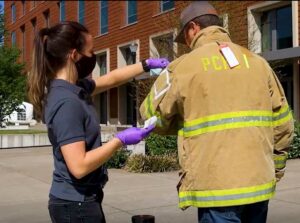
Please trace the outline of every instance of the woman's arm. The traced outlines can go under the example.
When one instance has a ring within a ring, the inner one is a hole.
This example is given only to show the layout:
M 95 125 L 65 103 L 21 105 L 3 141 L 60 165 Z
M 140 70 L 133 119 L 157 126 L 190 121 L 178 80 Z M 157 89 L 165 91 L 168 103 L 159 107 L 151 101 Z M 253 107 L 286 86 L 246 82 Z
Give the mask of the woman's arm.
M 95 79 L 95 84 L 96 84 L 94 92 L 91 94 L 94 95 L 103 92 L 111 88 L 116 87 L 123 84 L 127 82 L 131 79 L 143 73 L 143 72 L 147 72 L 151 69 L 158 68 L 165 68 L 169 63 L 168 59 L 162 58 L 149 58 L 151 59 L 144 60 L 141 62 L 111 71 L 105 75 L 99 77 Z
M 93 95 L 103 92 L 111 88 L 116 87 L 123 84 L 127 82 L 131 79 L 143 73 L 144 71 L 141 61 L 140 63 L 129 65 L 125 67 L 114 70 L 110 72 L 105 75 L 98 77 L 94 79 L 95 81 L 96 86 Z
M 75 178 L 80 179 L 92 172 L 98 168 L 102 165 L 110 158 L 111 158 L 115 151 L 122 147 L 122 143 L 119 139 L 115 138 L 102 146 L 96 149 L 86 152 L 85 143 L 84 141 L 80 141 L 62 146 L 61 149 L 63 156 L 66 162 L 68 168 L 71 173 Z
M 87 152 L 86 153 L 85 141 L 80 141 L 64 145 L 61 148 L 62 153 L 65 160 L 68 168 L 71 173 L 75 178 L 80 179 L 92 172 L 98 168 L 106 162 L 114 153 L 116 151 L 124 145 L 129 145 L 136 144 L 149 135 L 152 130 L 153 132 L 154 126 L 150 126 L 147 128 L 142 129 L 140 128 L 130 128 L 116 134 L 116 137 L 111 140 L 102 146 Z

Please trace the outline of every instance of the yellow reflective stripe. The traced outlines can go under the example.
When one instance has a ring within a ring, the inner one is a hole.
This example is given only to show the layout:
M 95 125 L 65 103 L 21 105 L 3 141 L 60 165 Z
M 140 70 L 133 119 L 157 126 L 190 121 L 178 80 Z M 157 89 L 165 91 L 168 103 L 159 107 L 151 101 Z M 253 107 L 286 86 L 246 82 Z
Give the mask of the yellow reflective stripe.
M 188 127 L 206 122 L 213 121 L 221 119 L 231 118 L 249 116 L 272 116 L 272 112 L 270 111 L 241 111 L 237 112 L 233 112 L 218 114 L 208 116 L 193 120 L 189 121 L 187 121 L 184 123 L 184 127 Z
M 188 137 L 206 133 L 221 130 L 239 128 L 256 126 L 261 127 L 271 127 L 280 125 L 290 120 L 292 116 L 288 106 L 284 106 L 277 112 L 268 111 L 264 110 L 259 110 L 232 112 L 212 115 L 189 121 L 184 122 L 184 128 L 178 132 L 178 135 Z
M 273 116 L 276 117 L 288 111 L 289 111 L 289 107 L 290 106 L 286 105 L 284 106 L 277 112 L 273 112 Z
M 145 107 L 146 118 L 150 118 L 152 117 L 154 113 L 153 104 L 152 105 L 153 99 L 153 93 L 151 90 L 150 92 L 146 98 Z
M 256 202 L 270 199 L 274 195 L 275 189 L 275 181 L 272 181 L 266 184 L 256 186 L 233 189 L 218 190 L 204 191 L 183 191 L 179 192 L 179 206 L 182 207 L 190 206 L 203 207 L 207 207 L 228 206 L 246 204 L 252 203 Z
M 281 108 L 279 111 L 274 113 L 273 116 L 273 126 L 278 126 L 288 121 L 293 119 L 292 113 L 291 112 L 288 106 L 284 106 L 286 107 Z
M 223 130 L 230 129 L 246 127 L 257 126 L 264 127 L 268 127 L 272 126 L 272 123 L 270 122 L 255 121 L 251 122 L 245 122 L 229 123 L 221 125 L 213 126 L 199 129 L 192 131 L 185 132 L 184 130 L 181 130 L 184 137 L 189 137 L 206 133 Z
M 154 110 L 153 103 L 153 93 L 151 90 L 146 99 L 145 107 L 146 117 L 147 119 L 150 118 L 155 115 L 157 118 L 157 122 L 156 124 L 160 127 L 164 126 L 163 125 L 164 120 L 162 118 L 160 114 Z
M 274 162 L 276 170 L 277 169 L 281 169 L 285 167 L 286 165 L 286 163 L 288 156 L 287 152 L 286 154 L 278 155 L 274 154 L 273 157 Z

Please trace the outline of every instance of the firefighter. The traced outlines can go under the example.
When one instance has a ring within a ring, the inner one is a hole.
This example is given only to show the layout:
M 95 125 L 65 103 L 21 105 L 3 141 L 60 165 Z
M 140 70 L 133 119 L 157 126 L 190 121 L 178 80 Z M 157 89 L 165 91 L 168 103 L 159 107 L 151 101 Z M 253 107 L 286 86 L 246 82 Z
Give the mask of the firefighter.
M 158 119 L 155 131 L 160 134 L 178 134 L 178 147 L 179 161 L 182 169 L 180 173 L 181 178 L 178 185 L 179 207 L 183 209 L 193 206 L 198 208 L 198 221 L 211 223 L 242 222 L 261 223 L 267 220 L 268 202 L 274 195 L 276 183 L 284 174 L 287 152 L 293 137 L 293 119 L 283 89 L 274 72 L 263 58 L 232 42 L 227 31 L 221 25 L 217 12 L 207 1 L 194 1 L 182 11 L 180 18 L 181 30 L 174 41 L 185 44 L 191 48 L 191 52 L 180 57 L 172 62 L 158 77 L 140 108 L 142 118 L 147 119 L 156 115 Z

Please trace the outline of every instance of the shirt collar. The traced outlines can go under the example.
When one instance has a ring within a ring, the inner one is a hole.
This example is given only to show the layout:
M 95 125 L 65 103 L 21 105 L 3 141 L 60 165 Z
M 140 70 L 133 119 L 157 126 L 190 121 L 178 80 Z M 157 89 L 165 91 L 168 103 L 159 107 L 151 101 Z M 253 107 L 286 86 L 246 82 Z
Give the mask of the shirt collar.
M 229 35 L 229 33 L 224 28 L 217 26 L 210 26 L 208 27 L 203 29 L 198 33 L 197 33 L 192 42 L 190 46 L 193 50 L 206 44 L 209 43 L 218 41 L 223 42 L 231 42 Z
M 80 95 L 84 90 L 80 87 L 65 80 L 61 79 L 55 79 L 51 81 L 50 88 L 61 87 L 65 88 L 69 90 L 77 95 Z

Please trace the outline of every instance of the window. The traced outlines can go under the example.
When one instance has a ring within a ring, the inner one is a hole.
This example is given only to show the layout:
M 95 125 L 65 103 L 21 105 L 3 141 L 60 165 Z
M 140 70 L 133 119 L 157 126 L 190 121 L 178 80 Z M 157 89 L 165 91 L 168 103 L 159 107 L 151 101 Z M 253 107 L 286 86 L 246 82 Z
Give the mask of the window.
M 25 2 L 26 1 L 22 0 L 22 16 L 25 15 Z
M 137 115 L 136 91 L 136 86 L 132 81 L 131 83 L 127 83 L 119 87 L 119 120 L 121 124 L 125 124 L 136 125 Z M 132 45 L 137 44 L 135 43 L 128 43 L 128 44 L 121 46 L 118 47 L 118 67 L 120 67 L 126 65 L 133 64 L 136 60 L 137 52 L 134 52 L 130 49 Z
M 129 24 L 133 23 L 137 21 L 137 2 L 135 1 L 127 1 L 127 24 Z
M 104 34 L 108 32 L 108 1 L 100 1 L 100 34 Z
M 78 19 L 79 23 L 84 24 L 84 20 L 85 6 L 85 2 L 83 0 L 79 0 L 81 1 L 78 1 Z
M 294 97 L 293 90 L 294 92 L 293 83 L 293 66 L 292 62 L 290 62 L 286 61 L 284 66 L 281 65 L 273 67 L 274 71 L 276 74 L 281 83 L 285 93 L 288 103 L 291 107 L 292 111 L 294 109 L 294 105 L 293 100 L 294 102 Z
M 15 46 L 16 44 L 16 33 L 13 31 L 11 34 L 11 40 L 12 46 Z
M 175 56 L 174 43 L 173 38 L 174 40 L 173 33 L 168 33 L 159 36 L 153 37 L 150 44 L 151 56 L 156 57 L 163 57 L 168 58 L 169 62 L 170 61 L 174 60 Z
M 262 52 L 287 48 L 292 47 L 293 43 L 292 38 L 292 12 L 291 5 L 283 7 L 268 11 L 263 12 L 261 18 L 261 23 L 262 47 Z
M 107 124 L 108 106 L 107 91 L 106 91 L 100 94 L 100 111 L 99 109 L 100 117 L 100 123 L 103 124 Z M 100 70 L 100 75 L 105 75 L 107 72 L 107 54 L 105 53 L 97 56 L 97 62 L 99 66 Z
M 26 120 L 26 111 L 20 111 L 22 112 L 17 112 L 17 120 L 24 121 Z
M 25 59 L 25 44 L 26 46 L 25 41 L 25 25 L 24 25 L 20 27 L 22 35 L 22 58 L 24 62 Z
M 32 3 L 31 8 L 34 8 L 36 5 L 36 1 L 34 0 L 32 2 L 31 0 L 31 5 Z
M 98 56 L 98 62 L 100 69 L 100 75 L 103 75 L 107 73 L 107 57 L 106 53 L 104 54 L 102 54 Z
M 60 21 L 65 21 L 65 1 L 60 1 L 59 4 L 60 19 Z
M 36 18 L 35 18 L 31 20 L 32 28 L 32 39 L 34 39 L 36 31 Z
M 43 15 L 45 20 L 45 26 L 49 28 L 50 26 L 50 14 L 49 9 L 44 12 L 43 11 Z
M 174 7 L 174 1 L 172 0 L 168 0 L 170 1 L 161 1 L 161 7 L 160 5 L 161 11 L 162 12 L 175 8 Z
M 12 4 L 11 7 L 11 13 L 12 19 L 12 23 L 15 23 L 16 19 L 16 8 L 15 4 Z

